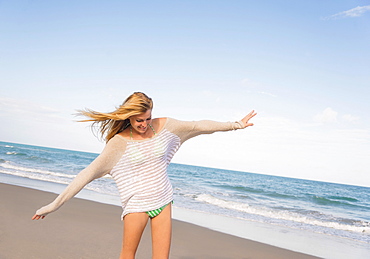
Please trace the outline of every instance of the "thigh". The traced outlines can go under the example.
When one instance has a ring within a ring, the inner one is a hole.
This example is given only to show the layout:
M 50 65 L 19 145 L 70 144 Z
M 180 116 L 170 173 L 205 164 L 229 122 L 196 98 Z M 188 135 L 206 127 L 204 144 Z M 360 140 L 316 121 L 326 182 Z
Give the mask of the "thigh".
M 145 213 L 133 213 L 125 216 L 124 219 L 123 238 L 122 245 L 121 258 L 134 258 L 137 249 L 143 232 L 148 221 L 149 216 Z
M 153 258 L 168 258 L 169 256 L 171 242 L 172 226 L 172 208 L 171 204 L 167 205 L 160 214 L 152 219 L 151 220 L 152 242 L 152 253 Z

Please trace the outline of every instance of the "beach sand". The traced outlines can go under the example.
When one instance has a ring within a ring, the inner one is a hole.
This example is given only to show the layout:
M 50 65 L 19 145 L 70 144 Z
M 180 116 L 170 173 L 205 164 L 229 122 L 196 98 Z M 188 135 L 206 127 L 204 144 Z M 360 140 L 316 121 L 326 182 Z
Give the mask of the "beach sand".
M 0 183 L 0 258 L 5 259 L 34 258 L 41 259 L 60 258 L 75 259 L 73 258 L 104 259 L 112 258 L 118 259 L 121 247 L 123 222 L 120 220 L 121 208 L 116 206 L 75 198 L 69 201 L 57 211 L 47 216 L 44 220 L 32 221 L 31 218 L 38 208 L 50 202 L 55 198 L 56 194 Z M 205 258 L 213 259 L 234 258 L 289 259 L 318 258 L 313 256 L 303 254 L 214 231 L 188 223 L 173 220 L 173 232 L 170 258 L 178 259 Z M 137 258 L 147 259 L 151 257 L 150 222 L 143 235 L 137 254 Z

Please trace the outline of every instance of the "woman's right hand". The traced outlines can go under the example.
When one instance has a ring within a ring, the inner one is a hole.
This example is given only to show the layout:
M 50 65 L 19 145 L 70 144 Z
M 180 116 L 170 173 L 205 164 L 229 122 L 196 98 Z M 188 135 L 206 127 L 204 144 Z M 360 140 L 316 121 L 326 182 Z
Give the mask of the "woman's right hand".
M 46 215 L 55 211 L 61 206 L 59 204 L 59 207 L 55 201 L 53 201 L 53 202 L 43 207 L 36 211 L 35 215 L 32 218 L 32 220 L 35 220 L 44 219 Z
M 46 218 L 44 217 L 46 216 L 41 216 L 36 214 L 32 217 L 32 220 L 37 220 Z

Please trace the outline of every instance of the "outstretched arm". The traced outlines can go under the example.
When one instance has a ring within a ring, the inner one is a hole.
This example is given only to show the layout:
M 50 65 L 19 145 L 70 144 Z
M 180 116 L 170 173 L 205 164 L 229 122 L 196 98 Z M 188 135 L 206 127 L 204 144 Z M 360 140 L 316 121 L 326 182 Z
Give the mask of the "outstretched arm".
M 115 165 L 122 154 L 123 154 L 125 145 L 116 138 L 109 141 L 107 145 L 101 154 L 87 167 L 79 173 L 76 177 L 58 197 L 52 202 L 36 211 L 36 214 L 31 218 L 34 220 L 43 219 L 48 214 L 55 211 L 60 208 L 63 204 L 73 197 L 90 182 L 98 178 L 102 177 L 106 174 L 110 172 L 111 168 Z
M 36 211 L 36 214 L 31 218 L 34 220 L 42 219 L 48 214 L 55 211 L 61 207 L 64 203 L 73 197 L 90 182 L 104 175 L 104 173 L 99 171 L 95 169 L 94 161 L 91 165 L 79 173 L 74 179 L 60 195 L 52 202 Z
M 248 121 L 253 118 L 257 114 L 253 110 L 241 120 L 236 122 L 221 122 L 208 120 L 194 121 L 181 121 L 173 119 L 169 119 L 169 121 L 166 125 L 166 127 L 169 131 L 174 133 L 180 137 L 182 143 L 191 138 L 203 134 L 211 134 L 215 132 L 222 131 L 228 131 L 247 128 L 245 127 L 253 126 L 253 124 Z

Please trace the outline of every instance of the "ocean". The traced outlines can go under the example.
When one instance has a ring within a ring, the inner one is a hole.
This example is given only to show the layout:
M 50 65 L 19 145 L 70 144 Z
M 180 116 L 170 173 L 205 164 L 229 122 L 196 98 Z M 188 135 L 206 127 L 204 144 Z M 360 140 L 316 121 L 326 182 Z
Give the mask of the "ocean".
M 370 258 L 370 188 L 332 183 L 306 180 L 235 171 L 195 166 L 171 163 L 168 169 L 168 173 L 174 189 L 174 210 L 185 211 L 184 215 L 194 213 L 200 215 L 210 215 L 219 219 L 232 220 L 241 224 L 259 226 L 270 229 L 270 234 L 275 228 L 282 235 L 286 232 L 294 233 L 298 232 L 302 235 L 319 237 L 323 240 L 330 240 L 338 246 L 337 251 L 323 251 L 317 255 L 327 258 Z M 0 142 L 0 182 L 19 185 L 51 192 L 60 193 L 67 184 L 71 182 L 76 175 L 96 158 L 99 154 L 4 142 Z M 112 177 L 106 176 L 87 185 L 81 197 L 117 205 L 119 205 L 118 192 Z M 253 239 L 253 233 L 242 235 L 238 231 L 229 230 L 230 234 L 246 237 Z M 351 257 L 342 254 L 341 249 L 350 253 Z M 269 241 L 275 245 L 274 238 Z M 309 251 L 315 251 L 314 246 Z M 279 246 L 279 239 L 275 243 Z M 303 243 L 298 247 L 304 247 Z

